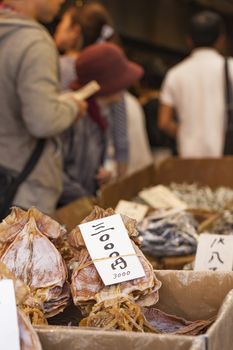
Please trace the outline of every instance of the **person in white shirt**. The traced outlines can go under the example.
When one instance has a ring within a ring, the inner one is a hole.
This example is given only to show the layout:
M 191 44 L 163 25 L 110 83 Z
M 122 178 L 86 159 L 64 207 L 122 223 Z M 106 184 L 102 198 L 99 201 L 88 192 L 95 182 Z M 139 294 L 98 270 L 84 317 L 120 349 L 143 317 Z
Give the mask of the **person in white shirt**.
M 225 138 L 226 112 L 224 92 L 225 94 L 224 58 L 219 52 L 224 47 L 225 33 L 225 26 L 223 20 L 219 15 L 212 12 L 205 11 L 200 13 L 193 17 L 190 24 L 189 41 L 193 49 L 191 55 L 180 63 L 168 71 L 163 84 L 161 96 L 161 105 L 159 117 L 159 127 L 170 135 L 177 138 L 179 156 L 183 157 L 196 158 L 211 157 L 219 157 L 223 155 Z M 233 62 L 230 58 L 229 65 L 230 77 L 233 82 Z M 178 117 L 177 123 L 173 118 L 173 114 L 176 109 Z

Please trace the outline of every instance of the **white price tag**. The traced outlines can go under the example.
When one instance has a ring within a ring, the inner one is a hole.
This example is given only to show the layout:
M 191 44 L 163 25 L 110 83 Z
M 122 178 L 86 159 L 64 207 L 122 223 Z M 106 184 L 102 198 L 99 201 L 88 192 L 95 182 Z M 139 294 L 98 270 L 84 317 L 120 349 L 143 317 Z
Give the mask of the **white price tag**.
M 120 200 L 115 210 L 116 212 L 117 213 L 125 215 L 139 222 L 144 219 L 145 216 L 148 211 L 149 207 L 148 206 L 136 203 L 123 200 Z
M 187 208 L 187 204 L 183 202 L 173 194 L 170 190 L 165 187 L 161 185 L 159 185 L 149 189 L 141 191 L 138 196 L 143 199 L 146 202 L 152 207 L 156 209 L 165 208 L 163 209 L 176 208 L 185 209 Z
M 194 270 L 199 271 L 232 271 L 233 263 L 233 236 L 224 235 L 206 234 L 201 234 L 199 240 L 195 262 Z
M 20 350 L 20 343 L 18 322 L 16 304 L 13 280 L 0 280 L 0 349 Z
M 84 240 L 88 250 L 97 270 L 105 285 L 111 285 L 139 278 L 144 277 L 145 273 L 141 263 L 133 247 L 127 231 L 120 215 L 116 214 L 108 217 L 83 224 L 79 226 Z

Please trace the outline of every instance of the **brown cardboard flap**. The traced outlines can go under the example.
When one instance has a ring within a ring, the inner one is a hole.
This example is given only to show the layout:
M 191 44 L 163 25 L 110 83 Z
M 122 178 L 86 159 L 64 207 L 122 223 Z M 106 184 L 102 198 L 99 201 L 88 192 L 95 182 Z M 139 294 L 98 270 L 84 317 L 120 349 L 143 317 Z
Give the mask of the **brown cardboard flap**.
M 231 350 L 233 342 L 233 334 L 232 330 L 233 318 L 233 291 L 226 297 L 227 293 L 233 289 L 233 273 L 209 272 L 177 271 L 155 271 L 157 277 L 161 280 L 163 284 L 159 292 L 160 300 L 157 306 L 166 312 L 187 318 L 189 320 L 207 319 L 219 312 L 217 320 L 210 328 L 205 335 L 197 337 L 187 336 L 159 335 L 147 333 L 133 333 L 117 331 L 113 332 L 94 329 L 92 330 L 83 328 L 61 327 L 40 327 L 36 329 L 38 333 L 44 350 L 84 350 L 88 349 L 95 350 L 132 350 L 130 349 L 139 350 L 201 350 L 205 349 L 205 343 L 209 344 L 208 350 Z
M 233 188 L 233 157 L 214 158 L 198 159 L 184 159 L 176 157 L 172 157 L 164 161 L 160 166 L 156 172 L 155 177 L 156 183 L 160 183 L 165 185 L 169 185 L 172 182 L 182 183 L 183 182 L 191 183 L 196 182 L 202 185 L 207 185 L 213 188 L 224 186 L 228 187 Z
M 93 206 L 96 202 L 95 198 L 91 197 L 85 197 L 73 202 L 55 211 L 52 217 L 56 220 L 61 224 L 66 226 L 68 232 L 70 231 L 80 223 L 85 217 L 89 215 L 93 208 Z
M 230 290 L 233 289 L 233 272 L 215 272 L 181 271 L 172 271 L 166 270 L 164 271 L 155 271 L 157 278 L 162 282 L 162 286 L 159 292 L 160 297 L 157 306 L 162 310 L 168 313 L 183 317 L 189 320 L 194 320 L 207 319 L 217 314 L 218 311 L 224 299 Z

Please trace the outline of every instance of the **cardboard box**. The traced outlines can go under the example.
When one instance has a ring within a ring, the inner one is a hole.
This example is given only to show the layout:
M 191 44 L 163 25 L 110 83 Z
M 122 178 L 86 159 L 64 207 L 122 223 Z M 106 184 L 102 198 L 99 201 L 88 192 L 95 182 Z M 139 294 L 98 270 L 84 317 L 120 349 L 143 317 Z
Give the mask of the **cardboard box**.
M 93 208 L 93 207 L 96 203 L 96 199 L 93 197 L 85 197 L 73 202 L 55 211 L 51 216 L 62 225 L 65 225 L 68 231 L 69 232 L 77 226 L 85 217 L 89 215 Z
M 142 350 L 220 350 L 231 350 L 233 342 L 233 334 L 232 330 L 233 320 L 233 290 L 233 273 L 207 272 L 179 271 L 155 271 L 156 275 L 162 281 L 162 286 L 159 293 L 160 299 L 157 305 L 160 309 L 168 313 L 183 317 L 189 320 L 207 319 L 219 313 L 216 322 L 211 326 L 206 334 L 197 337 L 189 336 L 159 335 L 147 333 L 133 333 L 116 331 L 116 332 L 93 329 L 61 327 L 40 327 L 36 329 L 38 333 L 44 350 L 84 350 L 88 349 L 95 350 Z
M 130 200 L 136 196 L 140 190 L 160 184 L 164 185 L 168 185 L 172 182 L 181 183 L 185 182 L 190 184 L 195 182 L 203 186 L 207 185 L 212 188 L 216 188 L 222 186 L 233 188 L 233 157 L 216 158 L 206 159 L 184 159 L 176 157 L 172 157 L 164 161 L 156 170 L 152 165 L 127 177 L 113 184 L 103 187 L 100 192 L 98 200 L 99 204 L 105 208 L 110 207 L 115 207 L 118 203 L 120 199 Z

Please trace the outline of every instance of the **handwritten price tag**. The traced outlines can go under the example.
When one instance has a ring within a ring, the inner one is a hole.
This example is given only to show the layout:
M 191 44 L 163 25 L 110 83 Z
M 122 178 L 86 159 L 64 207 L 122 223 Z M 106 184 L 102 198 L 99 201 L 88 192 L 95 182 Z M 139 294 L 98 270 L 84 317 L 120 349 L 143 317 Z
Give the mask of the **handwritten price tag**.
M 88 250 L 97 270 L 105 285 L 110 285 L 144 277 L 145 273 L 141 263 L 133 247 L 124 224 L 120 215 L 116 214 L 105 218 L 96 220 L 88 223 L 82 224 L 79 226 L 84 240 Z
M 148 211 L 149 207 L 148 206 L 136 203 L 123 200 L 120 200 L 115 210 L 116 212 L 117 213 L 125 215 L 139 222 L 143 219 Z
M 165 208 L 163 209 L 176 208 L 185 209 L 187 208 L 187 204 L 178 199 L 170 190 L 165 187 L 161 185 L 159 185 L 149 189 L 141 191 L 138 196 L 142 199 L 152 207 L 156 209 Z
M 19 330 L 18 325 L 17 313 L 15 295 L 13 281 L 11 280 L 0 280 L 0 349 L 20 350 Z
M 199 240 L 195 262 L 195 271 L 232 271 L 233 263 L 233 236 L 224 235 L 206 234 L 201 234 Z

